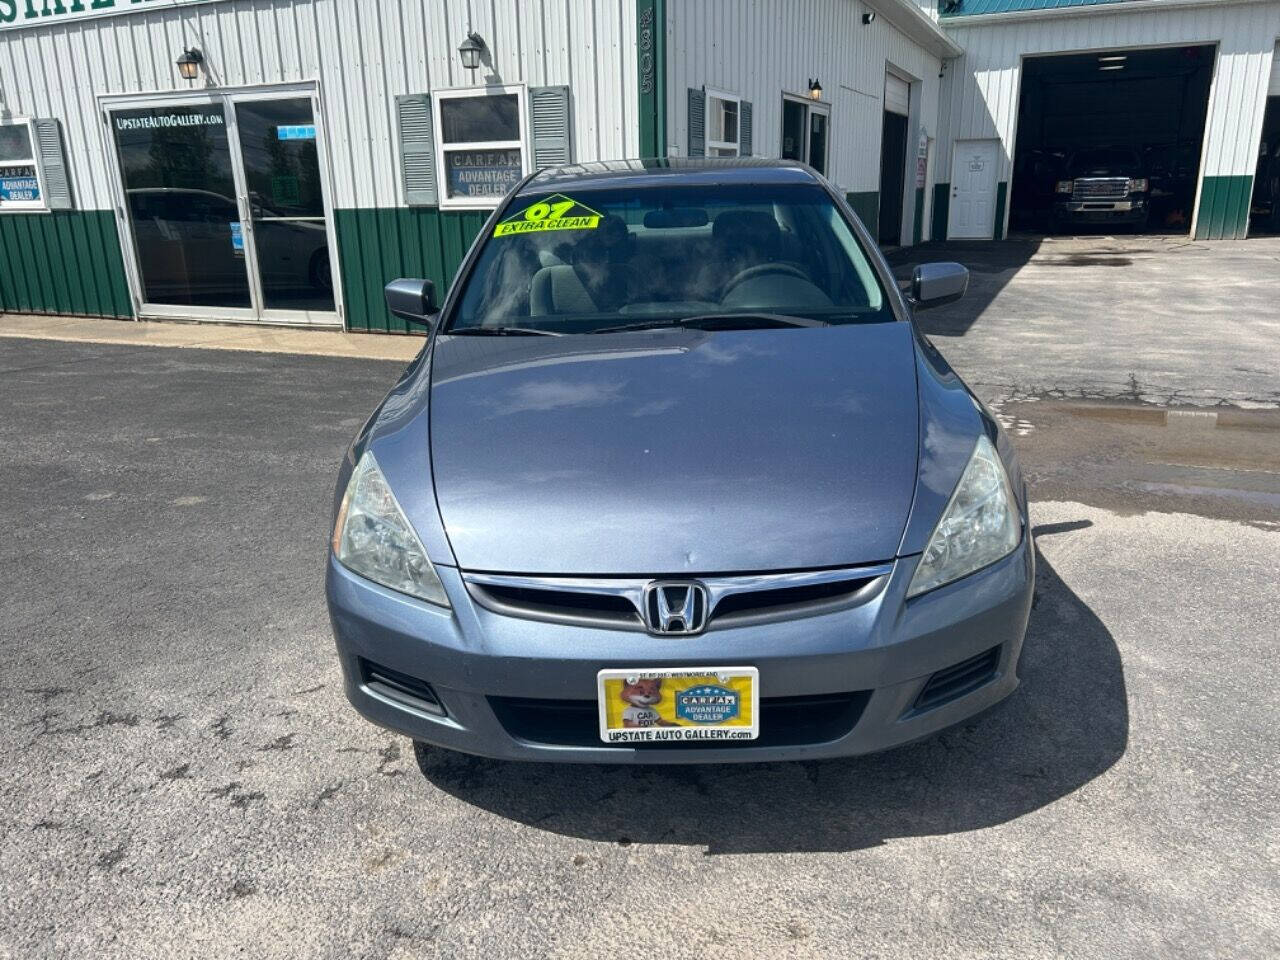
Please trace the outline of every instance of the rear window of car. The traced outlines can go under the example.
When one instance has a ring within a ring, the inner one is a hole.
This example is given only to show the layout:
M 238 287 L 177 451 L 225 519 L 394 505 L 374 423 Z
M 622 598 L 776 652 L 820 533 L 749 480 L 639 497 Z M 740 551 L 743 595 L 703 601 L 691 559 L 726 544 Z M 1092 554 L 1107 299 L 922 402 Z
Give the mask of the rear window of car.
M 587 332 L 639 318 L 679 319 L 710 314 L 781 313 L 835 323 L 893 320 L 887 297 L 860 242 L 828 193 L 816 184 L 686 186 L 551 192 L 517 198 L 486 238 L 446 329 L 455 330 L 489 326 L 523 326 L 567 333 Z

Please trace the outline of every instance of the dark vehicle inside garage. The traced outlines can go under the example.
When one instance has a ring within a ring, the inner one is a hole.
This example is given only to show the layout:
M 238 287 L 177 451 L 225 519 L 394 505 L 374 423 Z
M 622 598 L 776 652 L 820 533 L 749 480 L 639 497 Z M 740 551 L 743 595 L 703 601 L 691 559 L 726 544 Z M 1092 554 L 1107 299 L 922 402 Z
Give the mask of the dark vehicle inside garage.
M 1208 45 L 1092 52 L 1088 54 L 1031 57 L 1024 60 L 1009 217 L 1012 230 L 1037 233 L 1126 232 L 1188 233 L 1191 226 L 1215 51 Z
M 1267 103 L 1252 196 L 1250 234 L 1280 234 L 1280 96 L 1269 96 Z

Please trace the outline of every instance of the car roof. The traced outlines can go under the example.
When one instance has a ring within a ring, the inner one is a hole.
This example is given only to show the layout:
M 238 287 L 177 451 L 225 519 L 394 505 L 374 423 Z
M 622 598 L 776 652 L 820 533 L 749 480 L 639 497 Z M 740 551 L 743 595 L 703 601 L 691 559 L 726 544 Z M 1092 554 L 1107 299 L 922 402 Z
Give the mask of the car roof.
M 596 189 L 637 188 L 680 185 L 769 184 L 820 183 L 820 177 L 811 167 L 795 161 L 747 157 L 743 158 L 669 158 L 602 161 L 555 166 L 541 170 L 520 189 L 519 196 L 571 188 L 576 191 Z

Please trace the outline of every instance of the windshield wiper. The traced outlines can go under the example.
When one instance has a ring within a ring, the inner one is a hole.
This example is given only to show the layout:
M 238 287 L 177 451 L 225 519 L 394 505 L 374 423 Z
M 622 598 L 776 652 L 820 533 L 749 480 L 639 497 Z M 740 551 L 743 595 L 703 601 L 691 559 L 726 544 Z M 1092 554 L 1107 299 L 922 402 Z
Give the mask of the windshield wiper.
M 688 317 L 651 319 L 596 329 L 591 333 L 605 333 L 674 327 L 685 327 L 710 330 L 748 329 L 770 327 L 817 327 L 830 325 L 827 321 L 786 314 L 758 312 L 743 312 L 693 315 Z
M 445 332 L 449 335 L 492 336 L 565 336 L 563 332 L 534 328 L 514 326 L 485 326 L 451 329 Z

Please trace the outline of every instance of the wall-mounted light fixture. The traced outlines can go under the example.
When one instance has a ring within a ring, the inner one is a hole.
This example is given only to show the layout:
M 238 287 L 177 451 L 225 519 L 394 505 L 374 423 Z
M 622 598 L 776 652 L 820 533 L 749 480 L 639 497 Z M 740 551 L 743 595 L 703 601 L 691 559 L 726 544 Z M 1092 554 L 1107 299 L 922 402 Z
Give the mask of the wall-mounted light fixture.
M 175 63 L 183 80 L 192 81 L 198 78 L 200 67 L 204 60 L 203 54 L 199 48 L 195 47 L 185 50 Z
M 821 99 L 823 89 L 818 79 L 815 78 L 808 81 L 808 85 L 809 95 L 811 99 L 817 101 Z
M 862 14 L 861 20 L 864 25 L 870 25 L 875 19 L 877 14 L 873 11 L 867 11 Z
M 485 48 L 485 43 L 483 39 L 478 33 L 470 32 L 458 49 L 463 67 L 469 71 L 474 71 L 479 67 L 481 55 Z

